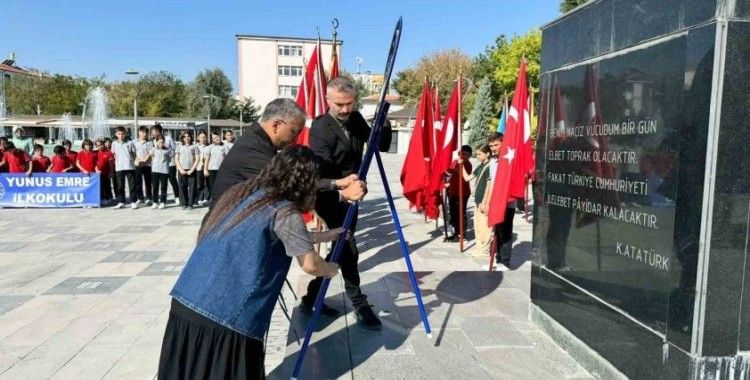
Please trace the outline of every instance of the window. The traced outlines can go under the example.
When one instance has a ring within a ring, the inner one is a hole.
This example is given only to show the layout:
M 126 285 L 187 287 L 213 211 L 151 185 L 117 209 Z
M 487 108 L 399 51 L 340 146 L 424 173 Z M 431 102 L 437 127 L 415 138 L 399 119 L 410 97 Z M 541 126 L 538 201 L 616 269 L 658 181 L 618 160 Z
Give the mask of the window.
M 279 85 L 279 97 L 296 98 L 297 94 L 298 88 L 297 86 Z
M 281 76 L 302 76 L 302 67 L 300 66 L 279 66 L 278 69 L 278 75 Z
M 283 56 L 302 56 L 302 48 L 301 46 L 289 45 L 279 45 L 278 48 L 278 55 Z

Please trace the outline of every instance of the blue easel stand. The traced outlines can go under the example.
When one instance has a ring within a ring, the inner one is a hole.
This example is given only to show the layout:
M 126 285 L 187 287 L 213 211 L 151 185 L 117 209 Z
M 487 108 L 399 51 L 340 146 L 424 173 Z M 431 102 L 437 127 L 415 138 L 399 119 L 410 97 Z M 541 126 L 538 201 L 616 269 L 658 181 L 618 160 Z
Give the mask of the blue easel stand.
M 413 290 L 416 296 L 417 301 L 424 328 L 428 338 L 432 337 L 431 329 L 425 308 L 423 302 L 417 279 L 410 259 L 410 255 L 408 245 L 403 234 L 402 228 L 389 187 L 388 182 L 382 160 L 378 151 L 376 151 L 375 155 L 381 177 L 391 213 L 399 239 L 402 253 L 405 261 Z

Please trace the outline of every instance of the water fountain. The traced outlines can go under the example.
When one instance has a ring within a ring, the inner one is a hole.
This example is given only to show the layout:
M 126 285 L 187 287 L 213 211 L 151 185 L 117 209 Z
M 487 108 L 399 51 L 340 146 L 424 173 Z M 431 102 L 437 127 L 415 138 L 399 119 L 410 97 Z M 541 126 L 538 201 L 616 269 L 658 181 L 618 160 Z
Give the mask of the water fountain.
M 97 87 L 89 91 L 87 98 L 87 108 L 90 112 L 91 117 L 89 139 L 94 140 L 106 137 L 111 137 L 111 134 L 108 123 L 108 110 L 107 95 L 104 89 L 100 87 Z
M 77 140 L 78 136 L 72 124 L 72 118 L 70 113 L 66 113 L 62 115 L 61 121 L 61 125 L 58 132 L 58 143 L 61 144 L 65 140 L 69 140 L 73 142 Z

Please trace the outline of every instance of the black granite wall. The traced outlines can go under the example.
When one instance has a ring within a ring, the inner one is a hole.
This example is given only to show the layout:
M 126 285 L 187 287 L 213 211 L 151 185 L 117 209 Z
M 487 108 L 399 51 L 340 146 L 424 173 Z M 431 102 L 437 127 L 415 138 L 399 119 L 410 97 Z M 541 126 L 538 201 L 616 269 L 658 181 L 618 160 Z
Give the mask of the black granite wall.
M 698 356 L 732 356 L 750 348 L 750 275 L 750 260 L 746 260 L 750 212 L 750 114 L 750 24 L 736 18 L 750 16 L 750 0 L 661 0 L 603 0 L 594 2 L 543 28 L 542 70 L 538 151 L 538 182 L 535 187 L 534 265 L 532 272 L 532 302 L 624 372 L 633 378 L 683 378 L 694 375 Z M 704 201 L 713 192 L 710 246 L 701 246 L 701 231 L 706 225 Z M 705 189 L 708 145 L 716 143 L 715 186 Z M 705 280 L 706 296 L 695 303 L 700 280 Z M 712 99 L 712 88 L 724 77 L 723 92 Z M 714 68 L 716 55 L 725 59 L 725 66 Z M 719 111 L 720 123 L 709 122 L 714 113 Z

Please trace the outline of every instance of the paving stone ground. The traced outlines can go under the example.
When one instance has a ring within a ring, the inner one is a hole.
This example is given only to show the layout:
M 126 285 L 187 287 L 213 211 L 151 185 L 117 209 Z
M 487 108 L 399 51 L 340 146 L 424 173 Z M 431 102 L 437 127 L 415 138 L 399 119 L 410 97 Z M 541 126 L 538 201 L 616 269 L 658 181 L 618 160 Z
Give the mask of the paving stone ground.
M 158 358 L 170 300 L 168 294 L 194 245 L 196 233 L 205 209 L 185 211 L 173 206 L 164 210 L 90 209 L 0 210 L 0 325 L 0 379 L 88 379 L 99 378 L 152 379 L 156 376 Z M 405 200 L 397 198 L 396 203 L 433 332 L 431 340 L 426 337 L 380 180 L 373 169 L 370 176 L 370 195 L 362 204 L 357 235 L 363 289 L 384 323 L 383 331 L 373 332 L 359 328 L 350 303 L 344 297 L 341 277 L 335 278 L 327 296 L 328 304 L 346 313 L 335 320 L 323 318 L 309 350 L 301 378 L 443 379 L 472 378 L 585 379 L 591 376 L 528 320 L 531 243 L 531 225 L 517 216 L 512 271 L 488 273 L 479 268 L 486 262 L 459 252 L 457 243 L 445 243 L 434 222 L 426 224 L 422 216 L 408 212 Z M 294 297 L 303 295 L 309 278 L 294 263 L 288 277 L 294 291 L 285 287 L 284 294 L 292 316 L 290 324 L 280 307 L 276 308 L 267 340 L 266 372 L 271 379 L 289 379 L 309 319 L 299 311 Z M 399 175 L 402 156 L 384 155 L 385 165 L 393 191 L 400 195 Z

